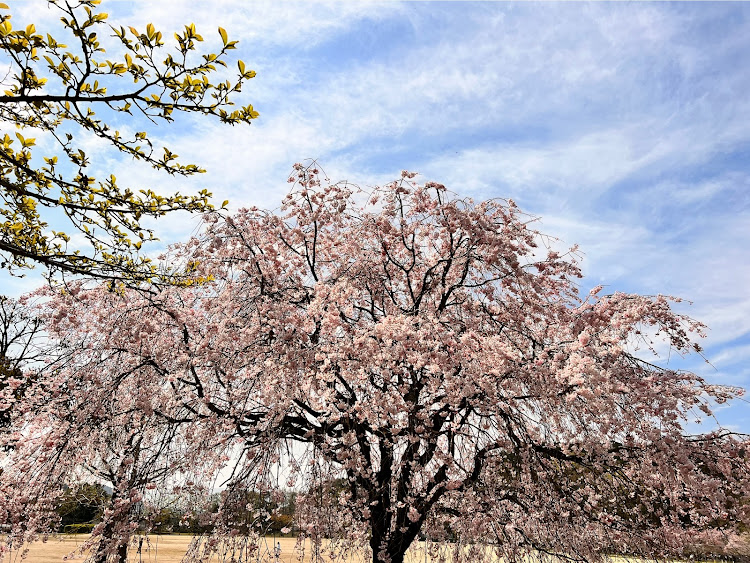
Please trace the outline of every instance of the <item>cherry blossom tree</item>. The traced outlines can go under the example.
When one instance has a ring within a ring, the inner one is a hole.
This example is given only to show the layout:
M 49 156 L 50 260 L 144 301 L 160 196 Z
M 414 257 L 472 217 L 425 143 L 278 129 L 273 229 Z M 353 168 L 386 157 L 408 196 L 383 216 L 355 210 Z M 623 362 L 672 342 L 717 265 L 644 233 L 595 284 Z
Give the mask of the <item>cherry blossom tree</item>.
M 82 282 L 68 284 L 65 290 L 47 288 L 40 290 L 36 319 L 40 321 L 53 350 L 34 374 L 23 398 L 15 403 L 17 414 L 4 441 L 15 446 L 6 459 L 0 481 L 0 520 L 12 527 L 0 549 L 17 548 L 55 530 L 59 516 L 55 510 L 67 490 L 88 483 L 105 485 L 111 492 L 101 520 L 79 550 L 89 552 L 89 560 L 94 563 L 127 562 L 128 544 L 136 531 L 149 531 L 149 506 L 158 501 L 161 494 L 193 490 L 201 470 L 215 448 L 206 447 L 181 413 L 182 401 L 176 401 L 175 389 L 164 379 L 150 360 L 150 353 L 143 349 L 149 332 L 160 328 L 137 317 L 139 310 L 105 286 L 89 290 Z M 214 424 L 212 439 L 221 439 Z
M 455 546 L 454 560 L 481 560 L 498 554 L 514 562 L 533 552 L 575 560 L 596 560 L 613 551 L 655 557 L 679 554 L 700 534 L 730 541 L 737 527 L 750 519 L 748 439 L 720 429 L 697 435 L 688 432 L 695 420 L 711 420 L 711 406 L 741 395 L 741 389 L 709 384 L 696 374 L 661 367 L 648 354 L 667 348 L 676 353 L 701 352 L 692 339 L 704 327 L 670 308 L 675 299 L 616 293 L 604 295 L 600 286 L 581 297 L 575 249 L 562 255 L 511 200 L 476 202 L 458 199 L 437 183 L 418 184 L 410 172 L 385 187 L 364 191 L 345 184 L 323 184 L 315 168 L 298 165 L 291 180 L 297 184 L 278 214 L 251 208 L 230 217 L 209 214 L 203 234 L 172 250 L 171 260 L 204 282 L 143 292 L 80 288 L 74 308 L 62 298 L 49 303 L 52 326 L 69 324 L 77 342 L 92 338 L 96 344 L 73 354 L 58 399 L 75 392 L 65 381 L 85 382 L 80 395 L 108 405 L 102 389 L 127 382 L 128 412 L 151 417 L 146 427 L 180 426 L 195 458 L 208 466 L 205 476 L 231 466 L 224 499 L 242 498 L 242 488 L 283 486 L 271 475 L 284 465 L 286 485 L 309 491 L 298 499 L 298 525 L 316 539 L 324 521 L 326 534 L 347 539 L 333 547 L 367 546 L 374 562 L 400 563 L 419 534 Z M 327 506 L 315 505 L 315 483 L 338 478 L 342 487 Z M 38 441 L 55 450 L 65 440 L 40 431 Z M 81 426 L 99 434 L 99 419 L 91 418 Z M 76 465 L 96 451 L 80 447 Z M 232 533 L 230 522 L 216 533 Z M 209 552 L 194 549 L 196 559 Z
M 711 416 L 711 404 L 740 395 L 743 390 L 709 384 L 695 374 L 659 367 L 641 355 L 663 344 L 680 354 L 700 350 L 688 334 L 701 335 L 702 325 L 670 309 L 675 299 L 624 294 L 603 295 L 601 286 L 580 298 L 575 249 L 564 255 L 544 246 L 546 240 L 512 201 L 475 202 L 453 198 L 440 184 L 418 185 L 406 171 L 398 181 L 367 193 L 345 185 L 321 185 L 316 169 L 296 166 L 297 189 L 286 198 L 281 216 L 251 208 L 229 218 L 209 217 L 206 234 L 186 244 L 178 255 L 202 277 L 217 280 L 189 310 L 203 320 L 184 329 L 181 342 L 191 369 L 182 381 L 212 414 L 233 421 L 249 452 L 276 452 L 290 440 L 306 444 L 348 480 L 350 490 L 335 509 L 347 535 L 369 543 L 374 561 L 399 562 L 420 532 L 451 531 L 468 541 L 492 541 L 503 556 L 514 561 L 532 550 L 578 559 L 595 559 L 613 550 L 657 557 L 680 552 L 696 532 L 731 532 L 733 524 L 748 518 L 747 438 L 722 430 L 694 436 L 687 433 L 687 422 Z M 306 467 L 291 459 L 292 476 Z

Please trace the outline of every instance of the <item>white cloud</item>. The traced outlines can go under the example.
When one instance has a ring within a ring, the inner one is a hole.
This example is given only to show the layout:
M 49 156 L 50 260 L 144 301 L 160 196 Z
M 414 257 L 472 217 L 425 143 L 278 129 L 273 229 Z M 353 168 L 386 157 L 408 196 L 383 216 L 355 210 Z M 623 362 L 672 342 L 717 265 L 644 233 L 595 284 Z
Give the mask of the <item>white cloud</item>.
M 202 7 L 186 0 L 166 0 L 155 3 L 141 4 L 133 3 L 130 12 L 118 10 L 112 14 L 111 22 L 115 25 L 133 25 L 139 29 L 152 22 L 158 30 L 181 31 L 186 24 L 195 23 L 197 31 L 207 39 L 220 26 L 224 27 L 232 38 L 268 47 L 280 45 L 306 49 L 327 41 L 330 35 L 347 30 L 352 23 L 364 19 L 376 20 L 393 16 L 401 12 L 402 8 L 398 2 L 290 2 L 224 0 Z
M 95 141 L 81 137 L 101 173 L 113 171 L 126 185 L 189 193 L 205 187 L 214 192 L 217 203 L 229 198 L 232 209 L 249 204 L 275 208 L 289 188 L 285 181 L 293 162 L 317 157 L 332 180 L 346 179 L 364 185 L 384 183 L 405 167 L 442 182 L 461 195 L 514 198 L 524 210 L 542 216 L 540 228 L 569 244 L 581 243 L 587 284 L 647 293 L 673 293 L 695 301 L 689 312 L 712 327 L 706 342 L 719 370 L 711 378 L 746 381 L 748 374 L 732 369 L 747 359 L 746 340 L 750 334 L 750 272 L 745 241 L 750 237 L 750 172 L 747 167 L 750 72 L 744 62 L 750 49 L 750 23 L 743 6 L 713 5 L 703 10 L 676 4 L 578 4 L 247 2 L 236 0 L 203 5 L 173 1 L 150 3 L 104 2 L 112 23 L 140 27 L 151 21 L 169 37 L 192 19 L 211 49 L 218 43 L 219 24 L 241 43 L 236 54 L 259 73 L 242 92 L 242 103 L 252 102 L 262 116 L 250 127 L 224 127 L 203 117 L 179 119 L 173 126 L 150 128 L 153 141 L 164 141 L 187 162 L 202 164 L 209 173 L 191 178 L 173 178 L 103 150 Z M 196 227 L 197 219 L 173 214 L 154 223 L 165 243 L 186 238 Z M 18 18 L 51 24 L 54 10 L 42 10 L 37 17 L 30 3 L 19 3 Z

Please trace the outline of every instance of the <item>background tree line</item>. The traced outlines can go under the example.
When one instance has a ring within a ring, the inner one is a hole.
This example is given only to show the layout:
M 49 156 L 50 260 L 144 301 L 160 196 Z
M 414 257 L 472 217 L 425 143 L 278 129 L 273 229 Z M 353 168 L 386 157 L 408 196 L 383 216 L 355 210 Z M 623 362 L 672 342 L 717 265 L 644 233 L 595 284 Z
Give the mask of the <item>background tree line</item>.
M 136 510 L 139 529 L 148 533 L 163 534 L 179 533 L 199 535 L 213 532 L 215 516 L 220 506 L 225 512 L 233 530 L 245 534 L 252 532 L 268 535 L 280 535 L 295 532 L 294 517 L 297 492 L 285 491 L 281 496 L 247 490 L 242 502 L 222 503 L 221 493 L 214 493 L 199 499 L 175 496 L 163 499 L 146 510 L 144 506 Z M 80 483 L 66 489 L 55 510 L 60 519 L 56 529 L 62 533 L 90 533 L 94 527 L 102 521 L 103 515 L 110 502 L 112 494 L 103 484 Z M 259 522 L 256 513 L 262 513 L 268 517 Z

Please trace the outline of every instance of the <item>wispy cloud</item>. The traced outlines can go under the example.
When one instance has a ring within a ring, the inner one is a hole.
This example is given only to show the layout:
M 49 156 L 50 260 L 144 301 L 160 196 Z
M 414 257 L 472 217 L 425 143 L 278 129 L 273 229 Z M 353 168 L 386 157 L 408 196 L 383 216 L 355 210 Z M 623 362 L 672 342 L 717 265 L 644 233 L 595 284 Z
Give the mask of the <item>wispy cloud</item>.
M 745 63 L 750 52 L 750 6 L 746 4 L 632 3 L 539 3 L 259 2 L 227 1 L 205 5 L 176 0 L 156 3 L 104 2 L 113 24 L 143 27 L 150 21 L 167 33 L 194 21 L 209 47 L 217 46 L 219 24 L 241 43 L 237 55 L 259 73 L 242 92 L 242 103 L 252 102 L 262 116 L 250 127 L 227 128 L 203 118 L 180 119 L 174 126 L 151 128 L 153 139 L 167 144 L 186 161 L 202 164 L 209 172 L 193 179 L 169 178 L 89 144 L 101 172 L 111 171 L 129 185 L 184 193 L 207 187 L 234 209 L 247 204 L 275 208 L 289 188 L 285 180 L 293 162 L 316 157 L 333 180 L 346 179 L 364 185 L 386 182 L 405 167 L 442 182 L 460 194 L 479 198 L 512 197 L 527 211 L 542 217 L 540 228 L 569 244 L 580 243 L 587 285 L 603 283 L 613 290 L 678 294 L 694 301 L 688 312 L 711 325 L 705 348 L 718 369 L 706 368 L 699 357 L 684 364 L 714 380 L 750 385 L 750 374 L 742 368 L 750 340 L 750 274 L 746 241 L 750 239 L 750 128 L 750 68 Z M 185 238 L 198 223 L 173 216 L 155 223 L 165 243 Z M 723 412 L 728 422 L 750 431 L 750 415 L 740 408 Z M 50 10 L 37 14 L 28 3 L 19 3 L 19 19 L 50 21 Z M 136 131 L 140 123 L 123 123 Z

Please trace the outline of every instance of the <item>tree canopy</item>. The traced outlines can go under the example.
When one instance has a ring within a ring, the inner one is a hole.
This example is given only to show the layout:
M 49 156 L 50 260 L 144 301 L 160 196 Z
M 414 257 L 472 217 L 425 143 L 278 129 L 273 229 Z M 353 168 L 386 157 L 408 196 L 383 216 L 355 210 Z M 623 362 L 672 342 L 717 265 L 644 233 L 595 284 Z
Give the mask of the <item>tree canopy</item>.
M 227 61 L 236 44 L 222 27 L 217 31 L 222 45 L 214 52 L 200 52 L 203 39 L 191 22 L 170 41 L 150 23 L 142 30 L 107 25 L 107 14 L 99 10 L 99 0 L 49 1 L 59 12 L 65 38 L 37 31 L 35 24 L 14 28 L 7 4 L 0 3 L 0 49 L 9 68 L 0 93 L 0 195 L 0 266 L 14 273 L 41 263 L 50 273 L 69 272 L 101 278 L 149 280 L 156 274 L 155 264 L 138 252 L 145 241 L 155 240 L 153 231 L 142 224 L 143 217 L 158 217 L 176 210 L 200 212 L 212 209 L 207 189 L 192 195 L 164 195 L 152 186 L 142 187 L 123 186 L 113 174 L 95 178 L 91 161 L 82 148 L 82 135 L 93 135 L 120 152 L 170 175 L 187 176 L 204 171 L 194 164 L 183 164 L 169 148 L 154 146 L 147 130 L 121 133 L 122 116 L 152 125 L 173 120 L 178 113 L 196 113 L 214 117 L 229 125 L 248 124 L 259 115 L 250 104 L 234 108 L 234 99 L 254 73 L 238 60 L 236 72 L 229 72 Z M 69 225 L 85 241 L 81 244 L 72 243 L 71 230 L 50 230 L 59 222 Z
M 177 263 L 189 263 L 204 284 L 119 295 L 102 286 L 71 284 L 65 292 L 47 288 L 40 312 L 50 337 L 65 344 L 66 358 L 51 361 L 26 394 L 24 436 L 7 462 L 0 486 L 12 539 L 46 525 L 46 497 L 39 484 L 108 466 L 118 469 L 107 480 L 120 493 L 118 508 L 93 533 L 103 553 L 118 554 L 127 541 L 129 512 L 150 490 L 180 477 L 209 482 L 223 467 L 230 471 L 223 500 L 245 499 L 247 490 L 279 491 L 284 486 L 315 492 L 314 484 L 337 482 L 336 503 L 316 504 L 315 493 L 297 498 L 296 526 L 315 539 L 324 534 L 370 550 L 373 562 L 400 563 L 416 537 L 491 547 L 453 553 L 458 560 L 481 560 L 490 553 L 518 562 L 533 552 L 574 560 L 600 560 L 613 551 L 651 557 L 678 556 L 698 538 L 731 538 L 749 518 L 750 469 L 747 438 L 722 429 L 691 435 L 687 424 L 711 413 L 711 406 L 742 394 L 740 389 L 708 384 L 698 375 L 657 366 L 644 355 L 662 345 L 681 354 L 701 349 L 692 339 L 703 325 L 671 310 L 672 298 L 603 292 L 602 286 L 579 296 L 577 254 L 557 252 L 513 201 L 460 200 L 438 183 L 418 184 L 410 172 L 386 186 L 365 191 L 346 184 L 325 185 L 314 168 L 297 165 L 292 181 L 298 183 L 277 214 L 251 207 L 232 216 L 208 215 L 204 233 L 171 250 Z M 164 435 L 169 435 L 167 460 L 188 459 L 190 464 L 145 464 L 134 456 L 136 442 L 157 456 Z M 216 524 L 213 534 L 233 538 L 230 521 Z M 273 480 L 281 464 L 286 468 L 284 484 Z

